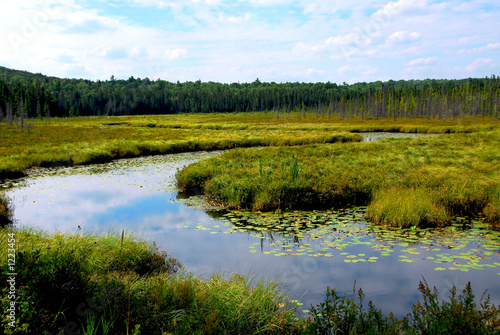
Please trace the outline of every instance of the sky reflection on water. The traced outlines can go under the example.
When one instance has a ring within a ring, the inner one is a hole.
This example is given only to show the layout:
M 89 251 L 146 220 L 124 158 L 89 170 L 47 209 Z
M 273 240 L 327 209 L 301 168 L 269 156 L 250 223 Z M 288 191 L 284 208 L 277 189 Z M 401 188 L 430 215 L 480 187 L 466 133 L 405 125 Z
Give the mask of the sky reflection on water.
M 487 288 L 495 304 L 500 304 L 500 267 L 466 272 L 456 271 L 435 271 L 436 264 L 425 259 L 426 253 L 415 257 L 413 264 L 401 262 L 399 256 L 404 256 L 403 247 L 393 246 L 394 252 L 388 257 L 380 257 L 376 263 L 346 263 L 341 250 L 331 250 L 333 258 L 322 257 L 264 254 L 273 249 L 270 239 L 260 239 L 254 232 L 228 232 L 228 222 L 220 219 L 215 219 L 204 211 L 190 208 L 176 200 L 173 176 L 177 168 L 208 156 L 202 153 L 126 160 L 114 165 L 112 169 L 93 167 L 81 167 L 78 174 L 66 173 L 27 179 L 23 186 L 11 189 L 7 193 L 15 207 L 15 217 L 21 226 L 27 226 L 49 232 L 86 233 L 129 232 L 147 240 L 155 242 L 157 246 L 180 260 L 190 272 L 206 277 L 216 272 L 228 275 L 235 273 L 280 281 L 291 297 L 300 299 L 308 307 L 323 300 L 326 286 L 335 287 L 340 292 L 351 296 L 354 283 L 365 292 L 366 301 L 373 300 L 376 306 L 387 312 L 392 311 L 398 316 L 405 315 L 420 297 L 417 289 L 419 281 L 425 278 L 430 286 L 437 286 L 443 299 L 454 284 L 461 291 L 469 280 L 478 298 Z M 381 256 L 370 245 L 350 245 L 345 251 L 352 255 Z M 318 248 L 320 241 L 310 238 L 302 241 Z M 498 250 L 493 253 L 491 262 L 500 262 Z M 274 233 L 277 240 L 284 237 Z M 201 226 L 209 230 L 196 230 Z

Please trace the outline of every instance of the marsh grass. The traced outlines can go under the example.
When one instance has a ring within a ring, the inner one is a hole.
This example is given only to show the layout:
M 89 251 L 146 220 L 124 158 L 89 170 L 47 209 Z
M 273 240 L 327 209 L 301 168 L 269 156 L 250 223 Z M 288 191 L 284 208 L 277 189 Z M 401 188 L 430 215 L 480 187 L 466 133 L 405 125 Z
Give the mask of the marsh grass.
M 178 334 L 235 333 L 293 333 L 296 329 L 294 308 L 284 294 L 278 290 L 277 284 L 261 281 L 255 282 L 237 275 L 227 278 L 215 275 L 207 281 L 179 272 L 181 263 L 150 244 L 137 239 L 130 235 L 71 235 L 58 234 L 48 235 L 30 230 L 19 231 L 2 229 L 0 233 L 1 245 L 6 245 L 9 233 L 14 233 L 17 241 L 16 260 L 16 283 L 18 299 L 15 334 L 39 334 L 79 329 L 89 334 L 103 333 L 112 334 L 153 334 L 174 333 Z M 2 269 L 0 279 L 5 282 L 7 274 L 7 258 L 3 249 L 0 262 Z M 4 293 L 0 298 L 2 307 L 2 323 L 7 320 L 6 307 L 9 301 Z M 6 335 L 13 332 L 5 328 Z
M 462 134 L 454 134 L 412 139 L 388 139 L 376 142 L 313 145 L 259 149 L 233 150 L 220 156 L 196 163 L 185 168 L 177 174 L 178 185 L 186 191 L 201 192 L 215 200 L 226 204 L 232 208 L 242 208 L 254 210 L 321 209 L 351 205 L 368 205 L 368 216 L 372 221 L 402 227 L 425 225 L 438 226 L 447 224 L 453 216 L 475 216 L 484 215 L 487 221 L 493 223 L 498 219 L 500 176 L 500 130 L 485 131 Z M 283 175 L 296 159 L 301 170 L 294 179 Z
M 449 224 L 451 220 L 451 216 L 444 206 L 438 203 L 435 192 L 427 189 L 403 188 L 396 187 L 377 191 L 367 210 L 367 217 L 374 223 L 398 227 L 407 228 L 414 227 L 418 228 L 433 227 L 439 227 Z
M 32 120 L 33 128 L 29 133 L 17 128 L 0 124 L 0 179 L 21 177 L 30 167 L 102 163 L 115 159 L 147 155 L 206 150 L 218 150 L 239 147 L 272 146 L 291 146 L 318 143 L 328 143 L 360 141 L 360 137 L 350 132 L 379 131 L 415 132 L 426 133 L 470 133 L 490 130 L 500 124 L 500 120 L 486 119 L 430 120 L 426 119 L 382 119 L 378 120 L 366 119 L 353 119 L 345 120 L 335 117 L 328 119 L 317 119 L 313 114 L 297 119 L 297 113 L 284 113 L 277 120 L 275 114 L 270 112 L 254 113 L 212 114 L 148 116 L 114 117 L 108 119 L 104 117 Z

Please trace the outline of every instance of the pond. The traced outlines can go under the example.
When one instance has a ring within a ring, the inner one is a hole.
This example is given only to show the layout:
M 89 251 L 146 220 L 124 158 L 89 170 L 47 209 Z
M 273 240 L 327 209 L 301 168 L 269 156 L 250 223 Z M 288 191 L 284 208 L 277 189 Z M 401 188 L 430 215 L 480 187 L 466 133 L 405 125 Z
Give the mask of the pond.
M 470 280 L 477 298 L 487 289 L 494 304 L 500 304 L 500 236 L 479 223 L 462 221 L 444 230 L 390 230 L 371 225 L 363 219 L 363 207 L 343 211 L 301 212 L 256 215 L 242 212 L 207 211 L 196 207 L 197 201 L 179 200 L 175 187 L 175 171 L 185 165 L 220 153 L 193 153 L 120 160 L 113 163 L 72 168 L 44 169 L 34 171 L 25 179 L 12 185 L 5 193 L 13 200 L 15 218 L 20 226 L 25 226 L 49 232 L 59 231 L 73 234 L 92 233 L 98 234 L 125 231 L 155 243 L 184 264 L 187 271 L 203 277 L 219 272 L 228 276 L 233 273 L 279 281 L 291 297 L 304 303 L 303 309 L 323 301 L 327 285 L 351 296 L 354 285 L 364 290 L 367 299 L 387 313 L 391 311 L 397 316 L 405 315 L 414 303 L 421 298 L 417 288 L 423 278 L 432 286 L 436 286 L 443 300 L 454 284 L 461 291 Z

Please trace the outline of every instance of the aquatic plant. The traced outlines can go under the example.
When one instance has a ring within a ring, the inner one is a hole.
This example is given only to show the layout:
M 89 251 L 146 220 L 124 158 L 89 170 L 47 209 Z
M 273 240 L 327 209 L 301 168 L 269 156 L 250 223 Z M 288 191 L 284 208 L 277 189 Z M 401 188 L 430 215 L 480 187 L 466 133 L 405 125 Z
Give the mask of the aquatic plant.
M 258 253 L 257 247 L 265 255 L 284 257 L 317 257 L 338 259 L 349 264 L 372 264 L 391 257 L 399 262 L 411 263 L 438 271 L 479 271 L 500 266 L 500 261 L 495 253 L 500 243 L 500 233 L 490 230 L 482 219 L 454 218 L 449 226 L 437 229 L 431 228 L 412 227 L 400 229 L 389 226 L 373 225 L 366 221 L 366 208 L 350 208 L 339 210 L 266 212 L 230 211 L 212 224 L 198 224 L 194 227 L 186 226 L 185 229 L 193 229 L 206 231 L 211 234 L 223 234 L 246 233 L 249 237 L 249 253 Z M 360 247 L 364 249 L 363 253 L 358 252 Z

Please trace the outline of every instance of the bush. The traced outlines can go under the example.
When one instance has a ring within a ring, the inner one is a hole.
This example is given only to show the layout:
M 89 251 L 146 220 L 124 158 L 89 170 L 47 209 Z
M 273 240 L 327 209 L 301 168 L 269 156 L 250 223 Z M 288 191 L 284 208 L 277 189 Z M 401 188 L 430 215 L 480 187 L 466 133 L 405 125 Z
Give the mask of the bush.
M 402 319 L 397 319 L 391 314 L 386 316 L 370 302 L 367 309 L 363 306 L 364 296 L 361 288 L 358 292 L 358 302 L 350 299 L 345 295 L 339 296 L 335 290 L 327 288 L 325 301 L 316 307 L 311 307 L 310 311 L 311 317 L 306 326 L 305 334 L 433 334 L 437 335 L 454 334 L 500 334 L 500 310 L 490 303 L 490 298 L 482 296 L 479 309 L 475 302 L 475 297 L 472 291 L 470 283 L 465 287 L 462 293 L 457 296 L 456 286 L 449 291 L 451 295 L 448 301 L 439 302 L 437 288 L 431 290 L 425 280 L 419 284 L 419 290 L 423 297 L 423 303 L 418 302 L 412 307 L 412 311 Z
M 445 301 L 439 302 L 437 288 L 431 290 L 425 280 L 419 283 L 419 289 L 424 299 L 423 304 L 419 302 L 413 306 L 412 311 L 407 317 L 406 323 L 412 333 L 421 334 L 460 334 L 469 335 L 480 334 L 484 335 L 489 334 L 500 334 L 500 310 L 492 304 L 491 306 L 489 295 L 485 300 L 483 295 L 480 302 L 480 307 L 478 310 L 470 282 L 467 284 L 462 293 L 457 296 L 457 291 L 455 285 L 450 291 L 451 296 L 449 301 Z
M 0 228 L 2 228 L 8 225 L 13 223 L 13 214 L 11 205 L 10 200 L 4 194 L 0 193 Z
M 335 290 L 328 287 L 326 293 L 326 300 L 318 305 L 317 308 L 311 306 L 310 310 L 311 318 L 306 328 L 305 334 L 372 334 L 400 334 L 402 322 L 394 318 L 392 314 L 388 317 L 383 315 L 381 310 L 375 308 L 371 302 L 369 302 L 367 311 L 363 304 L 364 298 L 364 294 L 361 288 L 358 292 L 359 304 L 345 295 L 339 296 Z

